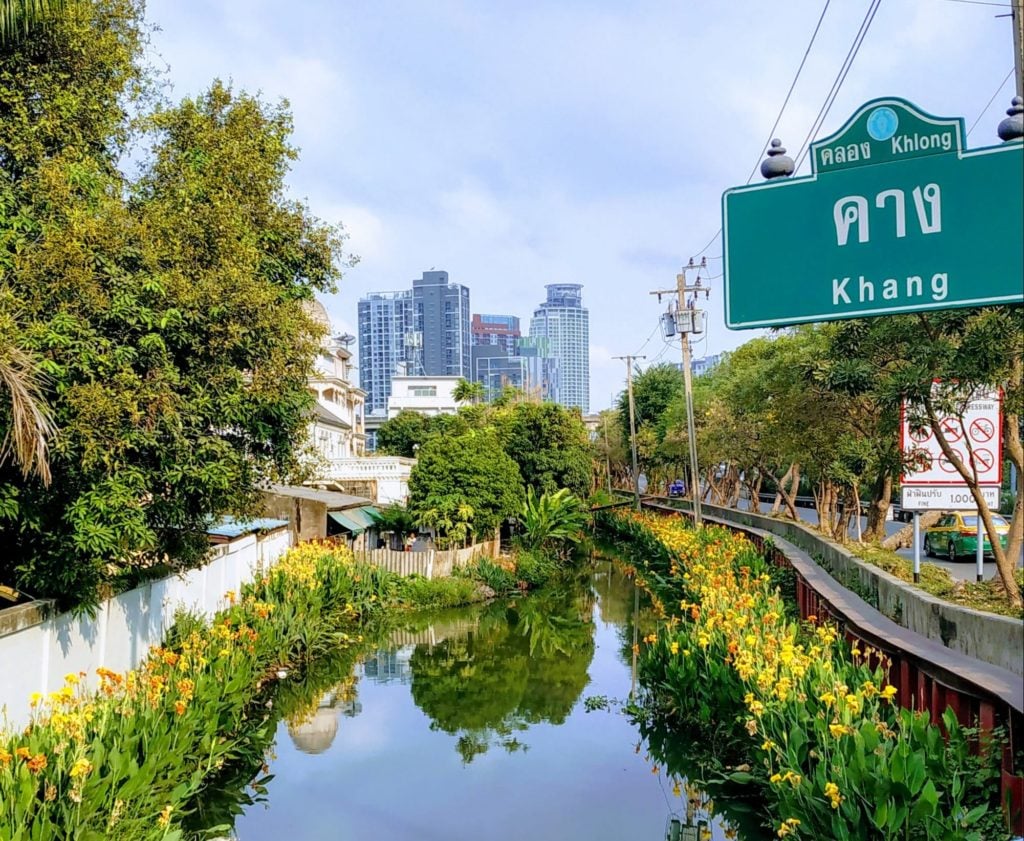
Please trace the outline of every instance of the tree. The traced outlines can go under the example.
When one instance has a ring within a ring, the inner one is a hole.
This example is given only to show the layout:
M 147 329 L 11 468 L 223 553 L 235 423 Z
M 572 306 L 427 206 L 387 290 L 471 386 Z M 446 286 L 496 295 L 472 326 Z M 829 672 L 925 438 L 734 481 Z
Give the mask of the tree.
M 382 424 L 377 431 L 377 453 L 413 458 L 416 454 L 416 448 L 422 444 L 430 433 L 429 419 L 420 413 L 410 410 L 404 410 Z
M 525 483 L 539 492 L 553 492 L 564 487 L 580 497 L 586 496 L 591 487 L 592 469 L 592 457 L 588 433 L 578 410 L 571 410 L 557 404 L 525 402 L 504 407 L 494 411 L 493 418 L 505 450 L 516 462 Z
M 31 33 L 46 24 L 50 16 L 62 10 L 66 4 L 66 0 L 0 0 L 0 48 L 8 47 L 29 37 Z
M 393 538 L 393 548 L 400 548 L 407 534 L 415 534 L 417 527 L 416 518 L 411 511 L 402 505 L 395 503 L 382 508 L 379 512 L 371 513 L 378 531 L 383 534 L 391 534 Z
M 979 388 L 999 388 L 1003 395 L 1003 435 L 1005 455 L 1019 472 L 1024 471 L 1024 447 L 1021 428 L 1024 415 L 1024 308 L 1017 306 L 949 310 L 933 313 L 845 322 L 837 333 L 837 355 L 844 356 L 843 368 L 851 391 L 869 396 L 891 415 L 895 415 L 904 399 L 921 409 L 916 421 L 930 427 L 940 443 L 946 443 L 938 421 L 942 414 L 962 417 L 966 403 Z M 990 510 L 983 497 L 969 458 L 965 462 L 946 444 L 943 452 L 971 491 L 990 540 L 1000 579 L 1011 605 L 1021 606 L 1021 592 L 1014 576 L 1015 562 L 1024 544 L 1024 493 L 1016 496 L 1006 550 L 996 537 Z
M 666 409 L 674 399 L 683 393 L 684 383 L 682 372 L 674 364 L 662 363 L 649 367 L 635 376 L 633 382 L 635 417 L 635 423 L 638 430 L 646 423 L 656 428 L 662 420 Z M 623 439 L 628 442 L 630 437 L 628 395 L 624 392 L 619 396 L 618 411 Z M 659 440 L 664 432 L 663 426 L 659 431 Z
M 5 91 L 0 124 L 0 274 L 21 323 L 21 341 L 47 379 L 49 401 L 60 433 L 51 451 L 52 485 L 25 479 L 7 464 L 0 471 L 0 517 L 0 576 L 35 594 L 88 605 L 97 597 L 97 585 L 119 570 L 162 562 L 183 569 L 205 558 L 207 522 L 222 514 L 255 511 L 260 481 L 290 471 L 312 399 L 305 385 L 319 340 L 318 328 L 302 308 L 315 290 L 331 290 L 340 274 L 342 236 L 285 195 L 284 177 L 295 152 L 288 142 L 292 122 L 285 106 L 270 106 L 218 83 L 200 97 L 147 112 L 145 94 L 150 81 L 143 69 L 140 6 L 132 0 L 72 3 L 42 33 L 0 56 L 0 86 Z M 117 165 L 132 133 L 142 132 L 149 149 L 134 180 L 120 172 Z M 141 115 L 130 121 L 128 106 Z
M 516 464 L 503 449 L 493 429 L 470 430 L 452 438 L 437 436 L 428 439 L 419 450 L 417 463 L 411 473 L 409 485 L 410 494 L 408 506 L 423 526 L 439 528 L 441 540 L 449 539 L 451 530 L 457 529 L 459 538 L 472 536 L 478 539 L 490 539 L 500 524 L 517 513 L 523 501 L 522 477 Z
M 483 400 L 485 393 L 484 387 L 482 383 L 461 378 L 456 385 L 453 391 L 453 398 L 460 403 L 469 403 L 476 404 Z

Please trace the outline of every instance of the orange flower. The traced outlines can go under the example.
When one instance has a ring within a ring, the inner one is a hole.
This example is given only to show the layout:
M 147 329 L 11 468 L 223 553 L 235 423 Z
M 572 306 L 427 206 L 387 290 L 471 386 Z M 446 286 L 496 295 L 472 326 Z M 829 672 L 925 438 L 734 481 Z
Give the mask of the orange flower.
M 45 754 L 40 753 L 29 759 L 26 766 L 30 772 L 34 774 L 39 772 L 46 768 L 47 764 L 47 758 Z

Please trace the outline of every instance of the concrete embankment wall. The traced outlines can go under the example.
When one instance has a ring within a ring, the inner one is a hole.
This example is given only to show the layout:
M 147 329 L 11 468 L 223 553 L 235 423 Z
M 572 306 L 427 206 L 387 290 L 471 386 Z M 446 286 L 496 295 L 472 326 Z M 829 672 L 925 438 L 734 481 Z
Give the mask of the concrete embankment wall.
M 927 638 L 941 642 L 945 647 L 1024 676 L 1024 624 L 1021 620 L 964 607 L 941 600 L 856 557 L 844 548 L 806 527 L 794 522 L 713 505 L 703 504 L 702 508 L 709 516 L 766 531 L 783 538 L 804 551 L 834 578 L 896 623 Z
M 66 673 L 87 673 L 83 681 L 90 690 L 97 686 L 96 669 L 102 666 L 121 673 L 139 664 L 151 647 L 160 644 L 178 609 L 183 608 L 208 615 L 226 606 L 225 592 L 239 590 L 242 584 L 263 573 L 291 546 L 291 534 L 286 527 L 260 534 L 248 534 L 211 549 L 211 560 L 201 568 L 148 583 L 102 602 L 95 617 L 55 612 L 50 601 L 38 601 L 0 611 L 0 709 L 6 710 L 6 727 L 21 728 L 29 721 L 31 693 L 50 693 L 62 687 Z

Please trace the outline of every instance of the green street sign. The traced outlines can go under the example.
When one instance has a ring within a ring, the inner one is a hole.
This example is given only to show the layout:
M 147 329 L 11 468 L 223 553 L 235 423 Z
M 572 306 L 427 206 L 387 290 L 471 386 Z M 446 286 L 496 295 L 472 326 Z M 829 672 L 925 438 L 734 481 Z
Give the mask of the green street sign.
M 1019 140 L 992 147 L 966 150 L 963 119 L 934 117 L 899 98 L 883 98 L 864 104 L 837 133 L 811 145 L 812 175 L 801 178 L 779 178 L 756 185 L 731 189 L 723 194 L 724 279 L 726 326 L 734 330 L 973 306 L 1024 302 L 1024 146 Z

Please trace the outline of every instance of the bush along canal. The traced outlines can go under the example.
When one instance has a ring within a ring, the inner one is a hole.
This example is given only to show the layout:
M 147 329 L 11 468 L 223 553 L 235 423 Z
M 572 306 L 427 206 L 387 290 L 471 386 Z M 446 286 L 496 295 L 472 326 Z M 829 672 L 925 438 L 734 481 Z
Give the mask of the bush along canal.
M 900 709 L 877 653 L 848 645 L 833 626 L 816 620 L 798 621 L 792 603 L 783 598 L 785 573 L 767 564 L 746 538 L 715 526 L 694 529 L 680 517 L 613 511 L 599 514 L 599 527 L 616 538 L 637 567 L 637 584 L 650 594 L 658 625 L 641 637 L 636 647 L 640 682 L 645 689 L 633 712 L 653 759 L 673 771 L 684 768 L 709 791 L 731 792 L 737 820 L 761 825 L 771 837 L 830 839 L 959 839 L 990 841 L 1009 838 L 998 800 L 998 737 L 979 745 L 976 731 L 961 727 L 952 714 L 944 717 L 942 727 L 931 725 L 926 714 Z M 748 810 L 736 795 L 745 788 L 750 795 Z
M 736 837 L 730 825 L 712 814 L 709 800 L 650 754 L 623 708 L 635 680 L 634 638 L 651 633 L 659 619 L 621 571 L 607 559 L 561 571 L 537 591 L 487 600 L 480 578 L 499 586 L 531 575 L 539 583 L 535 560 L 527 571 L 489 562 L 472 576 L 432 581 L 402 578 L 354 563 L 347 551 L 306 544 L 292 551 L 263 579 L 226 596 L 231 605 L 210 620 L 182 614 L 159 647 L 135 670 L 124 675 L 102 670 L 99 693 L 85 694 L 80 675 L 69 675 L 62 691 L 34 700 L 33 722 L 22 732 L 0 734 L 0 841 L 59 839 L 281 839 L 476 839 L 550 841 Z

